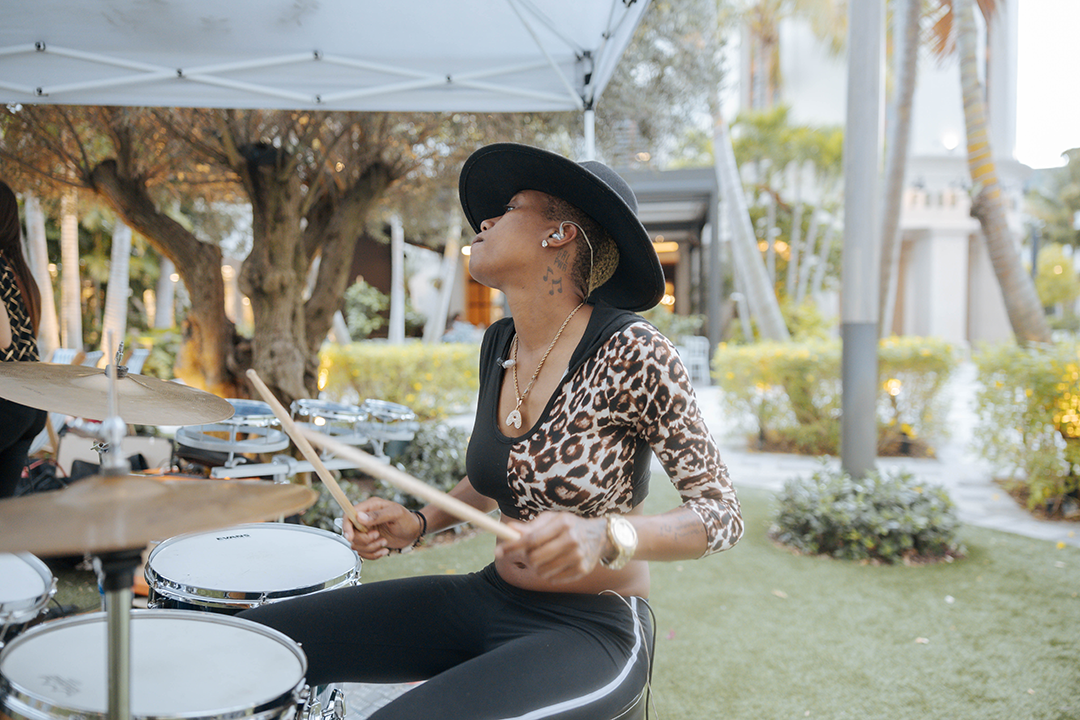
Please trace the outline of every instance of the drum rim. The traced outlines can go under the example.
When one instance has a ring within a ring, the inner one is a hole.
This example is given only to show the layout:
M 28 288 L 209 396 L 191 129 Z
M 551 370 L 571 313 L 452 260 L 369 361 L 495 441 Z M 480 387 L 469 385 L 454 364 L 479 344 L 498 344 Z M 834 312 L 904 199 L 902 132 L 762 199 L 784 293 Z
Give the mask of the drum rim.
M 157 596 L 170 600 L 182 602 L 199 607 L 235 610 L 250 608 L 276 601 L 354 585 L 360 574 L 362 561 L 344 538 L 337 534 L 318 528 L 286 523 L 248 523 L 207 531 L 186 533 L 172 537 L 158 544 L 147 557 L 144 574 L 150 592 L 149 601 L 153 602 L 158 600 Z M 306 533 L 332 540 L 346 547 L 352 554 L 355 562 L 345 571 L 313 585 L 269 591 L 265 590 L 248 592 L 219 588 L 209 588 L 181 582 L 165 576 L 153 566 L 155 557 L 163 551 L 190 539 L 216 533 L 243 532 L 251 530 L 265 530 L 273 527 L 275 532 L 285 531 Z
M 350 422 L 357 422 L 367 417 L 367 412 L 360 406 L 319 398 L 300 398 L 291 403 L 290 408 L 294 418 L 298 415 L 309 417 L 318 417 L 329 421 Z M 299 413 L 300 409 L 306 412 Z
M 4 602 L 0 600 L 0 627 L 6 624 L 17 624 L 33 619 L 55 594 L 56 590 L 56 580 L 46 564 L 41 560 L 30 553 L 22 552 L 18 553 L 3 553 L 17 557 L 35 570 L 43 582 L 44 590 L 42 594 L 22 599 Z
M 242 628 L 274 640 L 289 650 L 299 662 L 301 673 L 297 683 L 282 693 L 255 705 L 239 706 L 215 711 L 211 714 L 194 711 L 165 715 L 131 716 L 140 720 L 196 720 L 231 720 L 235 718 L 247 718 L 251 720 L 268 720 L 279 717 L 298 704 L 306 682 L 308 666 L 306 655 L 298 643 L 279 631 L 247 619 L 212 613 L 197 613 L 181 610 L 131 610 L 131 621 L 175 619 L 200 622 L 212 622 Z M 109 718 L 107 709 L 103 712 L 65 707 L 53 698 L 45 697 L 15 683 L 3 674 L 3 664 L 6 658 L 18 648 L 40 636 L 66 627 L 107 621 L 107 612 L 101 611 L 54 620 L 34 627 L 5 645 L 0 654 L 0 708 L 21 717 L 45 720 L 67 717 L 101 720 Z

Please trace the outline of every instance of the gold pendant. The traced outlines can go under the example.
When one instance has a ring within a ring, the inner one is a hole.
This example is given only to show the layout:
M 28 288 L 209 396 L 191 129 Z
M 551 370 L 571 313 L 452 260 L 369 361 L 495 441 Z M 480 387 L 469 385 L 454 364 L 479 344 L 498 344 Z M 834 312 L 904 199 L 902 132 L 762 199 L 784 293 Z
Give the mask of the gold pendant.
M 522 421 L 522 417 L 518 409 L 516 408 L 506 417 L 506 424 L 520 430 Z

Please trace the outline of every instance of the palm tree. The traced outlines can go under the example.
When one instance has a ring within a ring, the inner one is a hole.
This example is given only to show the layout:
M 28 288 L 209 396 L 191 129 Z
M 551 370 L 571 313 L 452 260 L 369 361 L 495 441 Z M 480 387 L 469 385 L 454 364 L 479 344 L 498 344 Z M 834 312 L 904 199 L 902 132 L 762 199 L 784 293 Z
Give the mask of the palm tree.
M 896 63 L 894 99 L 890 103 L 893 119 L 888 128 L 881 243 L 881 266 L 879 292 L 879 336 L 886 337 L 891 334 L 894 314 L 899 272 L 900 243 L 899 220 L 910 138 L 912 107 L 916 83 L 921 7 L 921 0 L 894 0 L 895 33 L 893 46 Z
M 61 251 L 62 273 L 61 298 L 63 323 L 62 324 L 62 341 L 65 347 L 83 349 L 82 324 L 81 286 L 78 239 L 78 223 L 75 193 L 70 192 L 63 195 L 61 202 Z
M 984 91 L 978 76 L 975 42 L 976 34 L 972 0 L 951 0 L 956 27 L 957 47 L 959 53 L 968 153 L 968 166 L 973 181 L 971 213 L 980 223 L 993 267 L 1001 288 L 1011 326 L 1016 337 L 1022 342 L 1051 342 L 1051 333 L 1032 280 L 1026 271 L 1007 225 L 1003 200 L 990 142 Z
M 113 227 L 110 267 L 102 327 L 101 348 L 107 361 L 113 363 L 118 344 L 123 342 L 126 335 L 128 298 L 130 293 L 129 264 L 132 242 L 132 230 L 118 219 Z

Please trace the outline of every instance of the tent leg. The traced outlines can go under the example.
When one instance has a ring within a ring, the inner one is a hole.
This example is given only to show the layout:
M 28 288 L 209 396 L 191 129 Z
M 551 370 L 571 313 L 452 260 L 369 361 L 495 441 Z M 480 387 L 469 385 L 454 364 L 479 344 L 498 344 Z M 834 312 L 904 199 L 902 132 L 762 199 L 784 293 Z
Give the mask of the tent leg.
M 585 155 L 584 160 L 596 160 L 595 128 L 595 111 L 591 108 L 587 108 L 584 112 L 584 125 Z

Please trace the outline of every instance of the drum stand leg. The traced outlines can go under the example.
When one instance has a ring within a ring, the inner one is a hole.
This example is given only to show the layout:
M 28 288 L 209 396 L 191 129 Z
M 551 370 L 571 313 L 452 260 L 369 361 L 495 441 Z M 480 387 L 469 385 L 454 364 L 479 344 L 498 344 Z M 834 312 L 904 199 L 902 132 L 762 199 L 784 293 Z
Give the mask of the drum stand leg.
M 97 556 L 103 577 L 108 643 L 108 720 L 131 720 L 131 623 L 132 589 L 135 568 L 140 564 L 142 549 L 118 551 Z

